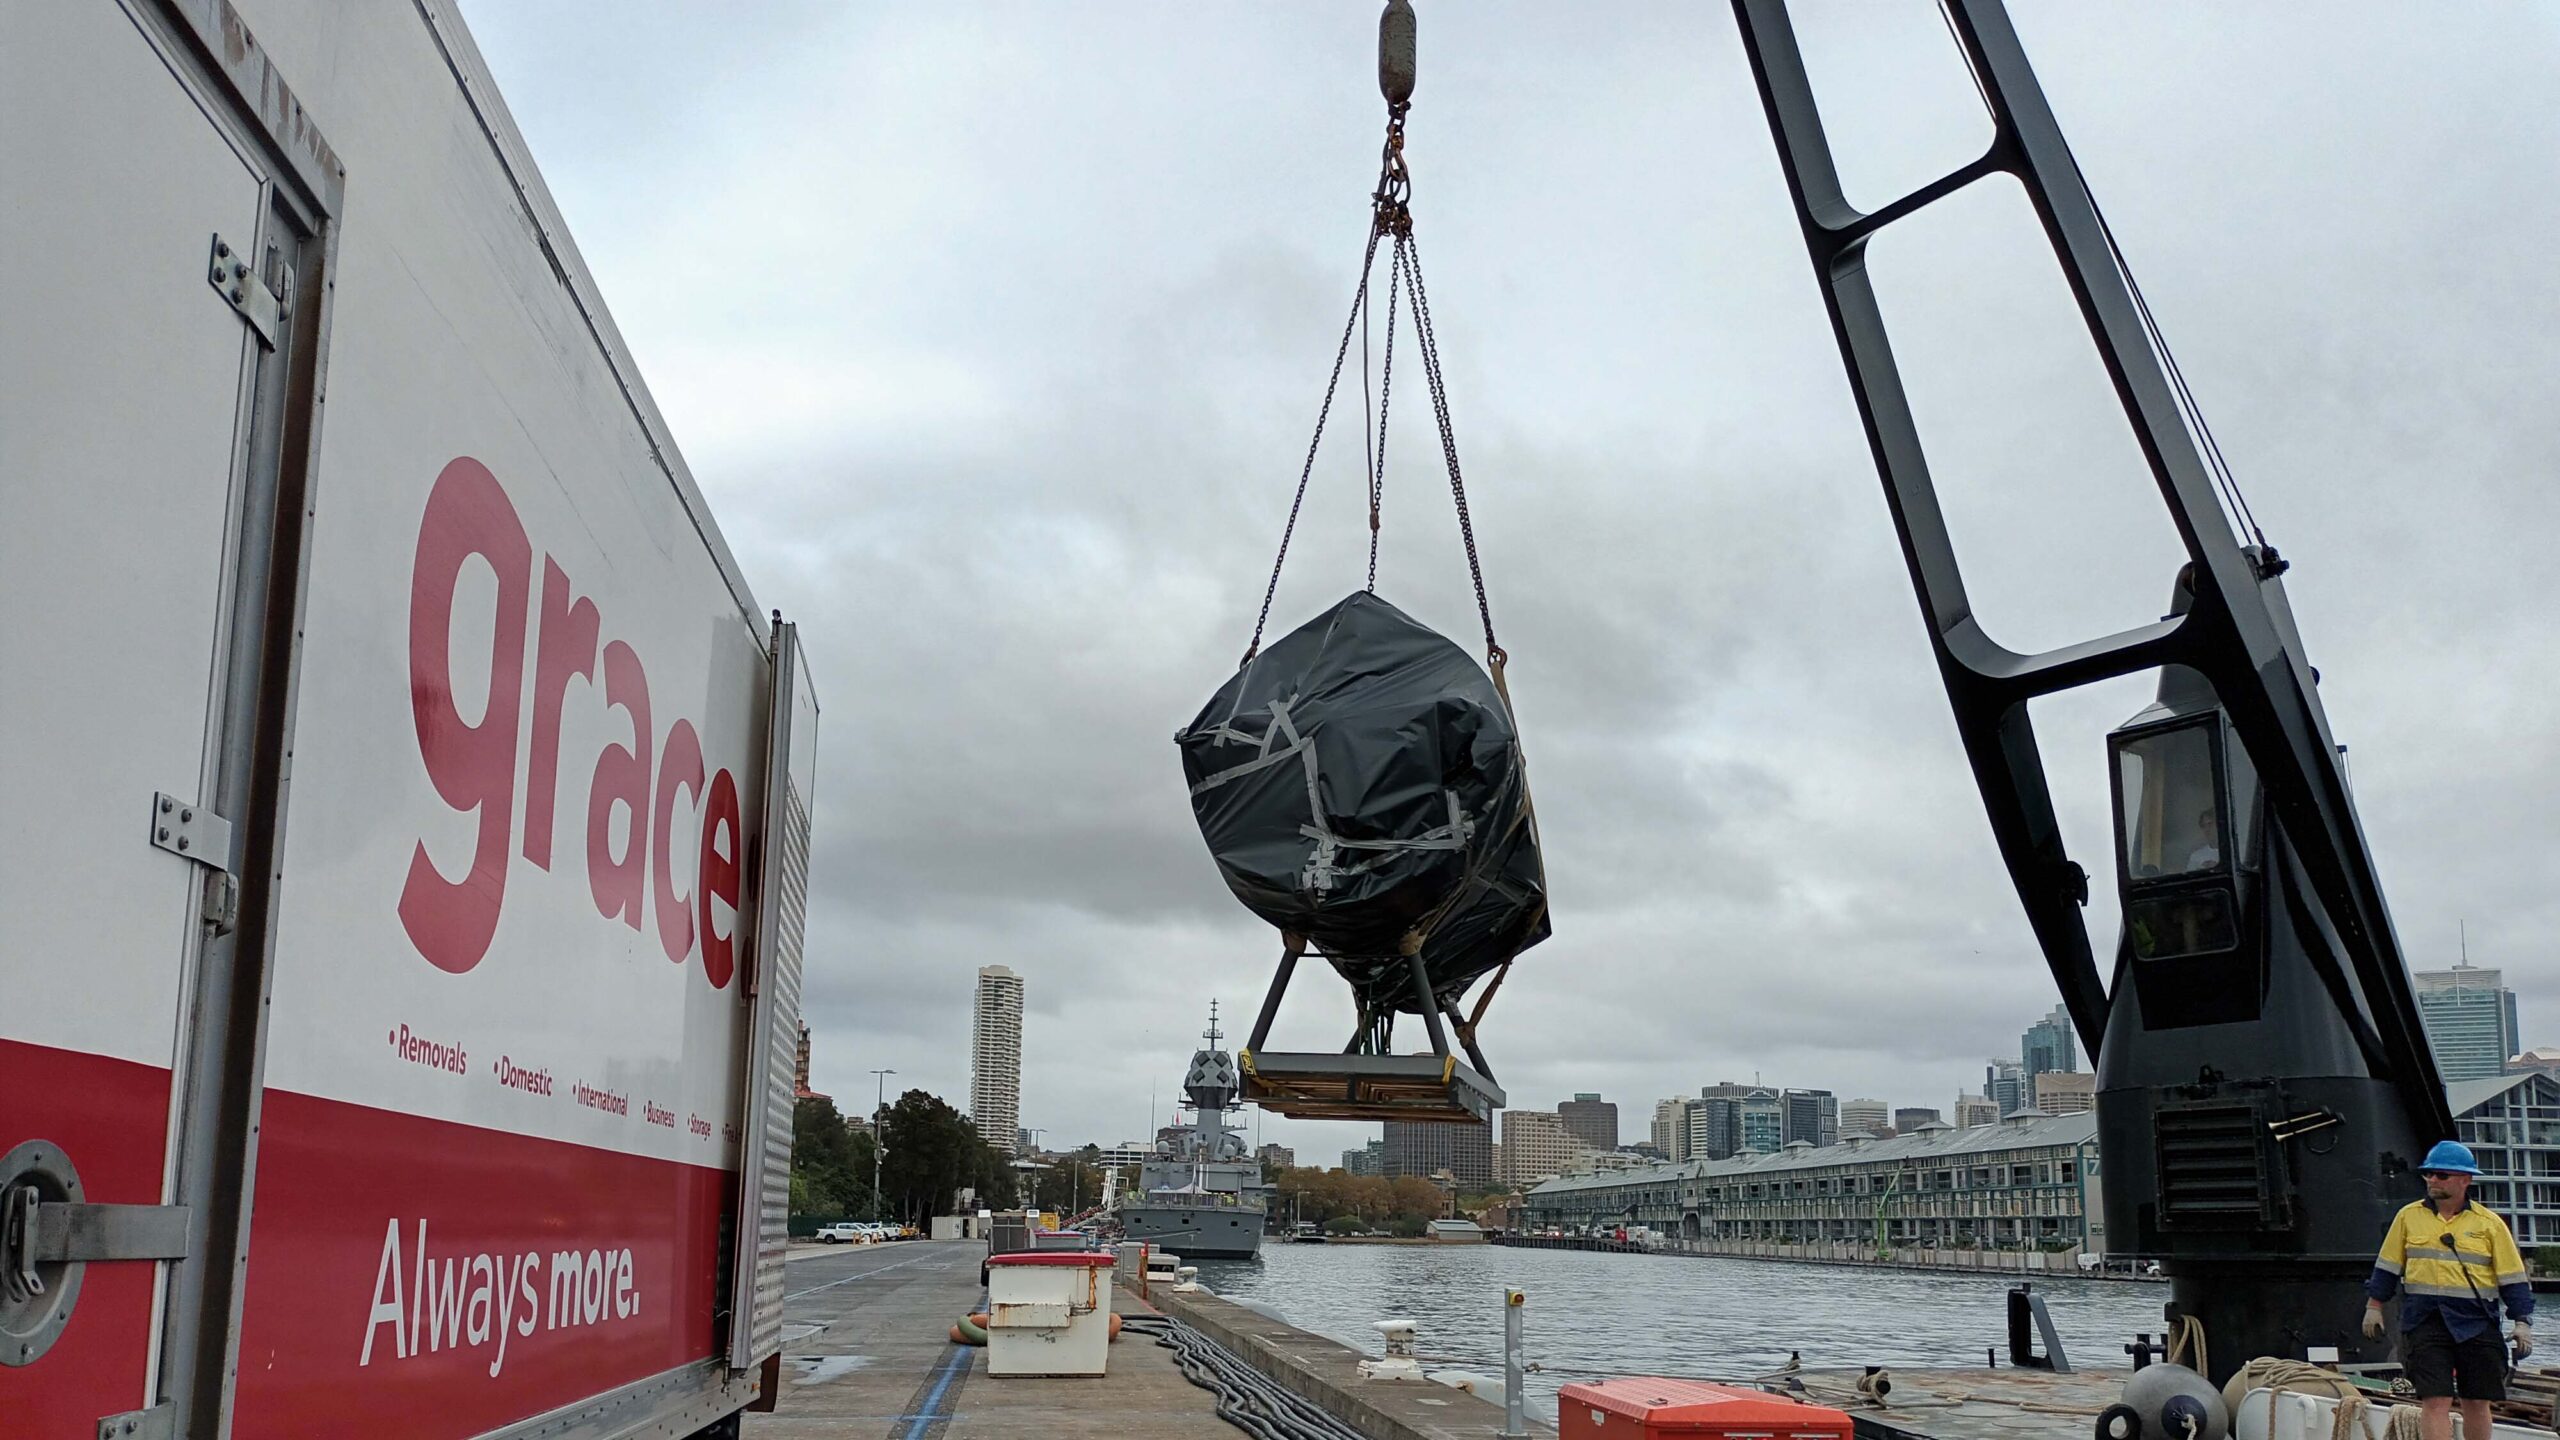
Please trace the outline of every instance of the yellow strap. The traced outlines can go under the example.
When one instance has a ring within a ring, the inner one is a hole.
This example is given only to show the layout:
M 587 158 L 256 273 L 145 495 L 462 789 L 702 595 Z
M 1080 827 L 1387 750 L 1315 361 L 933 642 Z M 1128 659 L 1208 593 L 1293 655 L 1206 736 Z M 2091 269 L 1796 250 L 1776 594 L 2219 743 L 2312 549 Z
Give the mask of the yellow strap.
M 1495 973 L 1492 980 L 1479 995 L 1470 1015 L 1458 1028 L 1463 1037 L 1472 1040 L 1494 994 L 1500 987 L 1512 964 L 1512 960 L 1505 960 Z
M 1255 1077 L 1255 1073 L 1251 1051 L 1246 1047 L 1239 1047 L 1235 1054 L 1241 1073 L 1248 1078 Z

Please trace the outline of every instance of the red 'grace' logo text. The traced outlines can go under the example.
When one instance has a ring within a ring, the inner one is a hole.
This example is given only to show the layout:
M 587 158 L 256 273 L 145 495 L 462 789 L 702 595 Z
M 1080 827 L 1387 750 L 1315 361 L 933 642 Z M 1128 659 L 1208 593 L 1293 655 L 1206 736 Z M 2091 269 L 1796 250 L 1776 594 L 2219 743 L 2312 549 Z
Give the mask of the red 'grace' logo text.
M 602 617 L 593 599 L 577 595 L 557 559 L 545 555 L 536 624 L 532 546 L 516 510 L 490 470 L 464 456 L 447 464 L 431 488 L 420 526 L 413 572 L 408 651 L 412 705 L 421 756 L 437 794 L 456 811 L 476 815 L 477 837 L 469 870 L 447 880 L 419 842 L 413 853 L 397 910 L 418 953 L 440 969 L 461 974 L 479 965 L 493 940 L 508 881 L 525 693 L 528 628 L 532 629 L 532 722 L 524 759 L 524 859 L 541 870 L 551 870 L 563 703 L 571 676 L 601 683 L 605 706 L 626 713 L 633 744 L 607 744 L 597 756 L 589 788 L 585 845 L 589 887 L 599 915 L 641 931 L 644 907 L 653 910 L 657 937 L 668 960 L 681 965 L 699 948 L 709 983 L 725 989 L 736 969 L 736 934 L 718 929 L 715 898 L 735 917 L 741 890 L 741 805 L 736 780 L 726 768 L 707 775 L 700 737 L 689 719 L 675 718 L 658 741 L 642 657 L 620 638 L 601 643 Z M 466 562 L 476 554 L 497 574 L 497 596 L 485 710 L 476 725 L 465 722 L 455 701 L 449 638 L 457 586 Z M 680 790 L 689 791 L 700 811 L 699 836 L 671 834 Z M 675 869 L 678 843 L 697 852 L 690 895 L 679 894 Z M 614 807 L 628 811 L 625 854 L 611 853 Z

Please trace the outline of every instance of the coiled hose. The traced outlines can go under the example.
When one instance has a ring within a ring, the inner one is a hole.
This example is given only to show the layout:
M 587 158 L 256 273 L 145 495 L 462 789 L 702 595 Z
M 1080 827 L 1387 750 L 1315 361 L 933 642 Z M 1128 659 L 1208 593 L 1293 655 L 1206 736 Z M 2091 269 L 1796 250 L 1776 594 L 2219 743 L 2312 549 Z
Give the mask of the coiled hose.
M 1178 1368 L 1188 1381 L 1214 1393 L 1218 1416 L 1258 1440 L 1363 1440 L 1361 1434 L 1307 1401 L 1287 1391 L 1195 1329 L 1169 1316 L 1128 1316 L 1124 1326 L 1129 1332 L 1154 1337 L 1159 1347 L 1172 1350 Z

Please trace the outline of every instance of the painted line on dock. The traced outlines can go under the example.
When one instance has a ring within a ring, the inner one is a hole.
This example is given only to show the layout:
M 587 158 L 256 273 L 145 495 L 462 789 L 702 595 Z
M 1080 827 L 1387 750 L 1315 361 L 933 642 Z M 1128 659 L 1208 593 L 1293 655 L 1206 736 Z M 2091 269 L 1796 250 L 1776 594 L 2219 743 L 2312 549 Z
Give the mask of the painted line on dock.
M 939 1257 L 928 1255 L 920 1255 L 911 1258 L 852 1274 L 824 1284 L 786 1293 L 786 1301 L 832 1288 L 855 1281 L 869 1278 Z
M 954 1344 L 951 1348 L 918 1402 L 911 1404 L 907 1427 L 902 1431 L 892 1430 L 889 1440 L 921 1440 L 931 1428 L 946 1424 L 953 1417 L 942 1410 L 946 1398 L 956 1399 L 955 1382 L 969 1369 L 973 1347 Z

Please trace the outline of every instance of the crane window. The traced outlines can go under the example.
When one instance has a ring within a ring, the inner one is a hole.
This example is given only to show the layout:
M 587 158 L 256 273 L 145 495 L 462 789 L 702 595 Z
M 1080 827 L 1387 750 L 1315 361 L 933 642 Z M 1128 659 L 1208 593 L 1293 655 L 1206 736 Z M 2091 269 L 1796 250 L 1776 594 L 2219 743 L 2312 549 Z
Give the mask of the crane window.
M 2144 960 L 2164 960 L 2226 952 L 2238 947 L 2238 934 L 2235 909 L 2230 891 L 2219 886 L 2204 889 L 2149 896 L 2129 901 L 2124 912 L 2126 929 L 2135 957 Z
M 2122 738 L 2117 747 L 2123 856 L 2127 879 L 2135 882 L 2217 872 L 2227 868 L 2230 846 L 2216 778 L 2215 729 L 2209 721 Z

